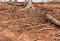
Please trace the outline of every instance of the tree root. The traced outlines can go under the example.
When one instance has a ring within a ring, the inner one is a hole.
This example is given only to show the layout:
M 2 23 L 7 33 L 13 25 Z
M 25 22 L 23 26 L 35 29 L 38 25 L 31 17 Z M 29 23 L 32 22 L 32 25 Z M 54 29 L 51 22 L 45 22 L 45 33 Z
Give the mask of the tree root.
M 32 5 L 32 0 L 28 0 L 28 3 L 26 7 L 20 10 L 21 11 L 32 10 L 30 9 L 35 10 L 35 9 Z
M 60 26 L 60 21 L 59 21 L 52 16 L 48 14 L 45 15 L 45 16 L 47 20 L 49 20 L 53 23 L 58 26 Z
M 19 12 L 23 11 L 32 10 L 37 10 L 32 6 L 33 7 L 28 7 L 28 6 L 20 10 L 19 11 Z
M 14 12 L 15 8 L 16 8 L 16 4 L 17 0 L 15 0 L 11 9 L 10 12 Z

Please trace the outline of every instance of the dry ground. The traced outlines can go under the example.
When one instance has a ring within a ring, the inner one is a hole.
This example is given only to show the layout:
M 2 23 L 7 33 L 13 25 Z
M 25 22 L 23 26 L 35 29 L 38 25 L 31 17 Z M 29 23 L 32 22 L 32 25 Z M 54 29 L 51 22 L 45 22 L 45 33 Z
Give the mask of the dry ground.
M 9 11 L 12 6 L 12 4 L 4 3 L 0 3 L 0 41 L 60 41 L 60 27 L 54 24 L 47 20 L 46 19 L 44 15 L 45 15 L 45 12 L 49 12 L 47 13 L 53 16 L 57 19 L 60 20 L 60 3 L 50 3 L 46 4 L 48 3 L 38 4 L 40 3 L 36 4 L 33 4 L 33 6 L 37 9 L 35 10 L 29 10 L 20 12 L 19 10 L 20 10 L 25 7 L 23 4 L 19 3 L 16 4 L 16 8 L 14 12 L 9 13 Z

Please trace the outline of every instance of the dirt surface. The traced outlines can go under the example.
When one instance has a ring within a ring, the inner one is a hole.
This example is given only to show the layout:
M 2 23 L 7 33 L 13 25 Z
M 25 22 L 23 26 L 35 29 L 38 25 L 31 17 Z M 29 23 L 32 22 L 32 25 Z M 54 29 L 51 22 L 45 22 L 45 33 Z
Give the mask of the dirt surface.
M 19 3 L 16 4 L 16 8 L 14 12 L 9 13 L 10 8 L 11 10 L 12 4 L 8 3 L 0 3 L 0 41 L 60 41 L 60 27 L 52 23 L 48 20 L 46 20 L 45 16 L 44 16 L 47 11 L 48 13 L 48 14 L 52 15 L 54 17 L 59 20 L 60 20 L 60 3 L 50 3 L 46 4 L 48 3 L 42 4 L 33 4 L 33 6 L 37 9 L 33 10 L 29 10 L 25 11 L 25 10 L 20 12 L 21 9 L 25 7 L 23 4 Z

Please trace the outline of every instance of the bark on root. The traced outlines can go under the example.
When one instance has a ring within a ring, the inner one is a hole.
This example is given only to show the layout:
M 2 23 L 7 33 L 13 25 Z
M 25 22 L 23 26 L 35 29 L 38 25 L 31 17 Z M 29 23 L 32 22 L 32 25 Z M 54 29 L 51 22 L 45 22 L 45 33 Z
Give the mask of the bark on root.
M 57 20 L 57 19 L 52 16 L 48 14 L 45 15 L 45 16 L 47 20 L 49 20 L 53 23 L 58 26 L 60 26 L 60 21 Z
M 15 8 L 16 8 L 16 4 L 17 0 L 15 0 L 11 9 L 10 12 L 14 12 Z
M 32 10 L 36 10 L 32 5 L 31 9 L 30 7 L 26 7 L 20 10 L 19 11 L 19 12 L 23 11 Z
M 20 10 L 20 11 L 24 11 L 32 9 L 32 10 L 36 10 L 35 9 L 32 5 L 32 0 L 28 0 L 28 3 L 26 7 Z

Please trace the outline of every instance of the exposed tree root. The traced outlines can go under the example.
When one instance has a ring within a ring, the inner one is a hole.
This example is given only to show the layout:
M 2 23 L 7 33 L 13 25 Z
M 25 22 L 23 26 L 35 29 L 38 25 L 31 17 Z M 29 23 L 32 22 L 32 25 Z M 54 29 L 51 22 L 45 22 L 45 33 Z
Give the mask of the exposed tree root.
M 29 8 L 30 7 L 26 7 L 20 10 L 19 11 L 19 12 L 23 11 L 32 10 L 37 10 L 33 7 Z
M 10 12 L 13 12 L 15 9 L 16 8 L 16 4 L 17 0 L 15 0 L 11 9 Z
M 32 0 L 28 0 L 28 5 L 24 8 L 19 11 L 24 11 L 32 9 L 32 10 L 36 10 L 35 9 L 32 5 Z
M 48 14 L 45 15 L 45 16 L 47 20 L 49 20 L 53 23 L 58 26 L 60 26 L 60 21 L 57 20 L 57 19 L 52 16 Z

